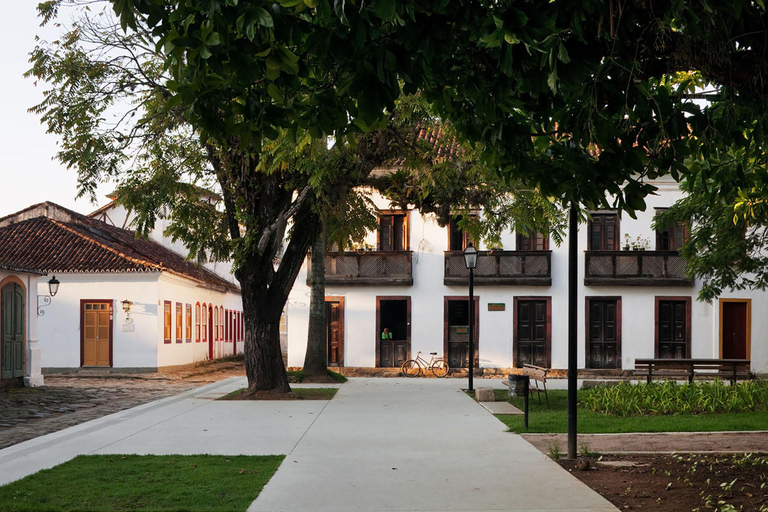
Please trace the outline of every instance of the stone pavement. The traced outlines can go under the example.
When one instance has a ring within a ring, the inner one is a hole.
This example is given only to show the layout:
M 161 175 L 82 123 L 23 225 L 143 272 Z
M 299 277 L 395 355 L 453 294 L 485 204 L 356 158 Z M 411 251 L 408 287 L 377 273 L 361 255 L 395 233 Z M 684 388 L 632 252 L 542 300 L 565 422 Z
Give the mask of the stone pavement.
M 191 365 L 163 373 L 133 374 L 57 374 L 45 376 L 45 386 L 37 388 L 22 388 L 0 389 L 0 449 L 110 414 L 199 387 L 207 383 L 238 375 L 245 375 L 242 361 L 215 361 L 204 365 Z
M 256 511 L 385 510 L 400 511 L 475 510 L 578 511 L 613 512 L 617 509 L 515 434 L 505 433 L 505 426 L 460 390 L 464 382 L 453 379 L 350 379 L 332 401 L 217 401 L 213 399 L 245 385 L 245 378 L 233 378 L 117 413 L 0 450 L 0 485 L 85 453 L 230 454 L 287 454 L 287 459 L 250 509 Z

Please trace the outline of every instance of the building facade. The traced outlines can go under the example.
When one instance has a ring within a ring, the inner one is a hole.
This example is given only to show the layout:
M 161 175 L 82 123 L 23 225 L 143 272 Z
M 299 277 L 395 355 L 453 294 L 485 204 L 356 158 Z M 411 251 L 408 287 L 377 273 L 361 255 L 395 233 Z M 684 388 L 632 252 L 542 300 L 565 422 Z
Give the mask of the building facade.
M 41 353 L 41 365 L 44 371 L 65 371 L 82 368 L 97 368 L 121 371 L 154 371 L 159 368 L 187 364 L 234 354 L 243 351 L 244 325 L 239 288 L 226 279 L 192 262 L 166 247 L 151 240 L 137 239 L 134 232 L 77 213 L 51 203 L 42 203 L 0 219 L 0 259 L 14 265 L 57 276 L 60 283 L 56 296 L 44 302 L 35 314 Z M 43 297 L 48 294 L 48 278 L 32 278 L 29 285 L 33 295 Z
M 685 276 L 685 262 L 676 252 L 688 234 L 683 224 L 655 231 L 651 228 L 654 215 L 683 197 L 675 181 L 658 181 L 658 195 L 647 198 L 648 208 L 634 219 L 609 211 L 595 211 L 589 224 L 579 226 L 578 267 L 578 368 L 596 370 L 632 370 L 636 358 L 660 357 L 695 358 L 747 358 L 752 360 L 752 372 L 768 374 L 768 346 L 757 334 L 768 330 L 768 318 L 758 312 L 768 309 L 768 295 L 760 291 L 727 292 L 711 304 L 697 301 L 699 286 Z M 416 211 L 392 211 L 386 198 L 372 195 L 380 211 L 379 231 L 368 235 L 365 245 L 375 250 L 329 254 L 326 258 L 326 300 L 329 366 L 379 368 L 395 367 L 418 351 L 447 357 L 452 368 L 468 365 L 468 276 L 462 253 L 467 239 L 455 226 L 441 227 L 431 215 L 423 216 Z M 567 239 L 559 248 L 541 236 L 522 237 L 513 232 L 503 235 L 503 249 L 482 247 L 474 275 L 476 365 L 482 368 L 505 370 L 531 363 L 561 370 L 567 367 L 568 268 Z M 309 304 L 306 263 L 287 302 L 288 366 L 302 366 L 305 351 Z M 386 327 L 393 337 L 381 336 Z

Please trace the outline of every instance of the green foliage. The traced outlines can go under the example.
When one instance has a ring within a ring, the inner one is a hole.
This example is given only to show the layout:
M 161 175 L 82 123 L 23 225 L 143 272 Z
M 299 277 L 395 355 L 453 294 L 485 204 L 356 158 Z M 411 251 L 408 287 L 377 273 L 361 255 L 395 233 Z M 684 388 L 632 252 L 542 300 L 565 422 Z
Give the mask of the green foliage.
M 186 456 L 176 455 L 157 456 L 153 455 L 81 455 L 67 462 L 0 487 L 0 508 L 7 512 L 36 511 L 176 511 L 180 510 L 197 511 L 244 511 L 252 503 L 280 465 L 285 456 L 225 456 L 203 455 Z M 88 485 L 76 485 L 77 481 Z
M 297 370 L 293 371 L 287 371 L 288 376 L 294 378 L 297 383 L 301 383 L 305 378 L 305 373 L 301 370 Z M 343 375 L 338 373 L 331 370 L 327 370 L 327 374 L 335 380 L 340 383 L 345 383 L 348 379 Z
M 729 412 L 766 411 L 768 402 L 768 383 L 760 381 L 749 381 L 728 386 L 718 379 L 713 382 L 679 384 L 673 381 L 666 381 L 661 383 L 637 384 L 624 383 L 614 386 L 604 386 L 592 388 L 582 393 L 580 399 L 580 406 L 603 414 L 619 416 L 720 413 Z

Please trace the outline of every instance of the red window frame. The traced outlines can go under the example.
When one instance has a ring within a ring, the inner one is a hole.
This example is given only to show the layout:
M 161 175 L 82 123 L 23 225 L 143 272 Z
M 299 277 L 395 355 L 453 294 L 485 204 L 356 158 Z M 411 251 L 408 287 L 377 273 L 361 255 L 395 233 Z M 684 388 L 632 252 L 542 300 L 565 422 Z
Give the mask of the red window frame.
M 219 323 L 219 338 L 220 340 L 224 340 L 224 310 L 223 306 L 220 306 Z
M 176 343 L 182 343 L 183 316 L 182 302 L 176 302 Z
M 207 343 L 208 339 L 208 312 L 206 303 L 202 303 L 202 311 L 201 328 L 202 334 L 201 338 L 203 343 Z
M 219 310 L 218 306 L 214 306 L 214 341 L 218 341 L 219 339 Z
M 185 339 L 188 344 L 192 342 L 192 304 L 185 304 L 185 315 L 186 313 L 185 322 Z
M 172 343 L 172 305 L 171 301 L 164 301 L 164 343 L 168 344 Z
M 200 304 L 198 301 L 195 305 L 195 325 L 196 343 L 201 343 L 201 320 L 200 315 L 201 309 Z

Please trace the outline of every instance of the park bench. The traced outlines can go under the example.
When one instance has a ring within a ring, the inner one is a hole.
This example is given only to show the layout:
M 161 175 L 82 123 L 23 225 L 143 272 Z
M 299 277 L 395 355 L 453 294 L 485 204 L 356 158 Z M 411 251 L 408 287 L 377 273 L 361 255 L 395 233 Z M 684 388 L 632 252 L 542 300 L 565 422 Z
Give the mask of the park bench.
M 529 385 L 529 394 L 532 396 L 534 392 L 538 395 L 539 403 L 541 403 L 541 394 L 544 394 L 548 408 L 549 408 L 549 404 L 546 386 L 546 378 L 548 370 L 547 368 L 542 367 L 529 364 L 524 364 L 522 370 L 522 375 L 529 377 L 529 381 L 532 385 Z M 503 381 L 510 389 L 510 396 L 512 393 L 512 387 L 515 385 L 510 381 Z
M 695 376 L 728 379 L 731 383 L 735 383 L 737 379 L 750 379 L 750 359 L 684 359 L 662 358 L 635 359 L 635 368 L 636 374 L 645 375 L 649 384 L 654 376 L 662 378 L 687 378 L 689 383 L 694 381 Z

